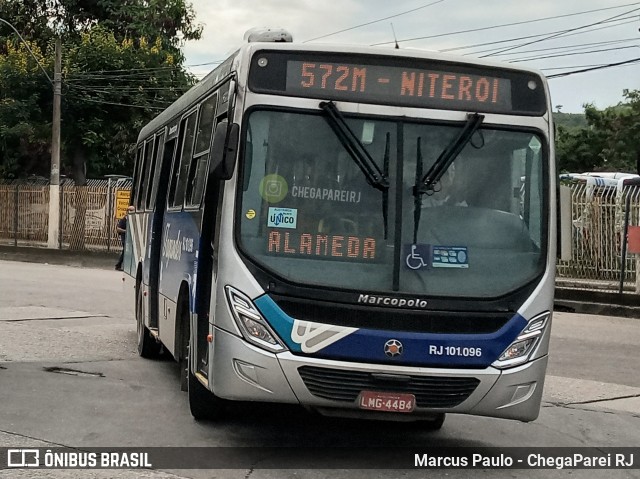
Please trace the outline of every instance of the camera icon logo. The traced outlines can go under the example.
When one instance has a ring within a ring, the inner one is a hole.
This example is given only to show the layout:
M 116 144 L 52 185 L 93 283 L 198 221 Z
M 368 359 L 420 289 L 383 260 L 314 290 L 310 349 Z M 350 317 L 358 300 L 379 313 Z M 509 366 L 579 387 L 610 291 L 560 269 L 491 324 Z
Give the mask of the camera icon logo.
M 265 183 L 265 189 L 267 193 L 265 193 L 269 196 L 274 197 L 280 196 L 282 191 L 282 183 L 278 181 L 273 180 L 269 180 L 269 181 Z
M 7 449 L 7 467 L 12 468 L 39 467 L 40 465 L 40 451 L 37 449 Z
M 271 174 L 265 176 L 260 183 L 259 190 L 261 195 L 264 200 L 271 204 L 277 203 L 283 200 L 288 194 L 288 185 L 286 181 L 282 176 L 275 174 Z

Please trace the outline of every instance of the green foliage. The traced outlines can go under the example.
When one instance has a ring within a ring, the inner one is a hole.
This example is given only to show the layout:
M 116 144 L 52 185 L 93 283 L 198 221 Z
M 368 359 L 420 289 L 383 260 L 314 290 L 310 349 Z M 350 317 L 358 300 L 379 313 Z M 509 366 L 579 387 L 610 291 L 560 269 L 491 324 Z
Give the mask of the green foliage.
M 560 126 L 567 128 L 583 128 L 587 126 L 587 123 L 585 114 L 575 114 L 569 113 L 553 112 L 553 118 L 555 125 Z
M 51 119 L 44 116 L 42 112 L 51 111 L 52 94 L 49 83 L 24 44 L 17 44 L 6 41 L 2 44 L 4 54 L 0 55 L 0 150 L 2 157 L 0 164 L 0 176 L 11 178 L 17 176 L 21 170 L 27 170 L 31 173 L 39 174 L 46 173 L 46 169 L 40 168 L 50 161 L 49 147 L 51 138 L 50 125 Z M 38 46 L 33 42 L 28 46 L 39 61 L 47 64 Z
M 580 127 L 572 127 L 557 123 L 556 146 L 556 154 L 559 172 L 606 171 L 613 171 L 636 172 L 640 158 L 640 90 L 625 90 L 623 94 L 626 101 L 600 111 L 591 104 L 585 104 L 585 114 L 586 126 Z
M 0 17 L 15 25 L 49 75 L 53 79 L 54 42 L 57 35 L 63 39 L 62 158 L 62 173 L 71 174 L 82 183 L 85 172 L 93 177 L 111 173 L 130 174 L 134 157 L 132 149 L 141 127 L 193 85 L 195 80 L 181 68 L 184 59 L 181 50 L 184 40 L 199 39 L 202 28 L 195 23 L 194 11 L 188 0 L 2 0 L 0 4 Z M 0 23 L 0 176 L 13 177 L 34 174 L 49 176 L 53 93 L 51 85 L 18 36 L 7 26 Z
M 152 44 L 143 37 L 136 40 L 118 40 L 112 32 L 98 25 L 83 35 L 80 42 L 65 45 L 65 100 L 64 119 L 78 127 L 63 129 L 66 147 L 77 149 L 81 148 L 87 153 L 88 176 L 99 176 L 110 173 L 131 173 L 133 169 L 133 149 L 138 131 L 146 122 L 176 99 L 192 85 L 192 79 L 174 64 L 175 58 L 173 54 L 162 48 L 162 39 L 158 37 Z

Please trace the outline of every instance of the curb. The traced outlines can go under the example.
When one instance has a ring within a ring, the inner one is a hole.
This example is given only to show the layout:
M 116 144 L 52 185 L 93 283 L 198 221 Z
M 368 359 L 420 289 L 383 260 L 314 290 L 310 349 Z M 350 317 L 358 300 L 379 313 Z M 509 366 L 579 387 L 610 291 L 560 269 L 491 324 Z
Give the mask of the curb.
M 64 265 L 74 267 L 84 267 L 104 269 L 113 269 L 119 257 L 119 252 L 106 253 L 98 252 L 59 250 L 40 248 L 26 247 L 4 246 L 0 245 L 0 260 L 8 261 L 29 262 L 34 263 Z
M 554 306 L 557 311 L 572 312 L 582 314 L 592 314 L 610 316 L 617 316 L 631 318 L 640 318 L 640 295 L 633 293 L 627 293 L 621 294 L 617 293 L 574 288 L 556 287 Z
M 556 300 L 554 304 L 554 311 L 582 314 L 623 317 L 628 318 L 640 319 L 640 308 L 631 306 L 609 304 L 603 303 L 599 303 L 562 300 Z

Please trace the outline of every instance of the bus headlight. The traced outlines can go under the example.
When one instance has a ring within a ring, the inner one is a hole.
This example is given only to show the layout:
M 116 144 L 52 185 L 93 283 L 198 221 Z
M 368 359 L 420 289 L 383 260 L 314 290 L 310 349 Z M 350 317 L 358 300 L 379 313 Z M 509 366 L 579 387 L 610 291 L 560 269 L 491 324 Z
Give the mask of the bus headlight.
M 529 358 L 531 353 L 535 348 L 543 334 L 547 325 L 550 314 L 548 311 L 537 316 L 530 320 L 527 326 L 522 332 L 504 351 L 498 359 L 492 365 L 497 368 L 503 369 L 519 365 L 525 363 Z
M 279 352 L 286 349 L 284 345 L 266 322 L 251 300 L 245 295 L 231 286 L 226 286 L 225 289 L 230 309 L 239 328 L 245 340 L 257 346 L 272 352 Z

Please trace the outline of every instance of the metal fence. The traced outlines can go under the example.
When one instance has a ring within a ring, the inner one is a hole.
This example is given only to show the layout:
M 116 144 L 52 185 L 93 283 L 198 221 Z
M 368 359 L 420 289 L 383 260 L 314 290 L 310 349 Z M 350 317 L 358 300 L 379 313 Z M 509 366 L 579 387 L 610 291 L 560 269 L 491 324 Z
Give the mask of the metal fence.
M 627 253 L 624 268 L 622 263 L 624 230 L 626 216 L 630 226 L 640 226 L 640 186 L 613 187 L 597 186 L 577 182 L 571 184 L 573 220 L 573 253 L 572 260 L 558 263 L 557 284 L 586 289 L 616 291 L 622 286 L 625 292 L 640 292 L 640 277 L 636 277 L 640 267 L 640 257 Z M 131 180 L 90 180 L 86 186 L 76 186 L 67 179 L 60 186 L 60 219 L 58 245 L 63 249 L 119 252 L 121 247 L 115 228 L 117 211 L 122 213 L 129 201 L 123 202 L 123 193 L 131 191 Z M 46 246 L 48 233 L 49 187 L 46 182 L 15 182 L 0 181 L 0 244 L 9 244 L 19 246 Z M 629 214 L 625 215 L 626 202 L 630 203 Z
M 629 185 L 622 187 L 596 185 L 579 182 L 570 185 L 572 194 L 573 251 L 571 261 L 558 262 L 558 284 L 586 289 L 616 291 L 621 287 L 624 291 L 635 292 L 636 288 L 639 258 L 634 254 L 627 253 L 623 247 L 625 239 L 625 220 L 629 227 L 638 226 L 640 222 L 640 187 Z M 629 207 L 628 215 L 626 209 L 627 203 Z M 623 266 L 623 252 L 625 257 Z
M 131 180 L 110 180 L 89 180 L 86 186 L 77 186 L 67 180 L 60 185 L 60 219 L 58 243 L 59 248 L 83 251 L 120 251 L 121 244 L 116 231 L 117 215 L 123 209 L 118 200 L 122 192 L 129 192 L 131 188 Z M 0 243 L 18 246 L 48 246 L 49 185 L 45 182 L 0 181 Z
M 35 245 L 47 242 L 49 203 L 49 186 L 34 184 L 24 184 L 16 183 L 12 185 L 0 184 L 0 238 L 13 240 L 14 244 Z

